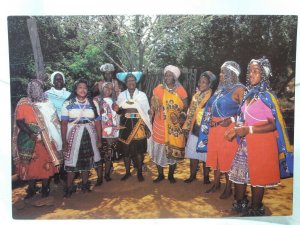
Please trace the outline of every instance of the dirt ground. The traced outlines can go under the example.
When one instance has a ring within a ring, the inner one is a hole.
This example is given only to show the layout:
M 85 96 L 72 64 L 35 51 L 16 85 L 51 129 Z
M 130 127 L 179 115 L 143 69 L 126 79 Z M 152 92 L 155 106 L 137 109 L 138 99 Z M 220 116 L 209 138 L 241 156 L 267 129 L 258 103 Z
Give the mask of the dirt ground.
M 63 181 L 59 184 L 51 183 L 51 192 L 46 201 L 38 194 L 33 198 L 29 200 L 22 200 L 26 194 L 26 184 L 13 189 L 12 204 L 12 214 L 14 219 L 117 219 L 150 218 L 154 219 L 159 218 L 203 218 L 234 217 L 239 215 L 233 215 L 230 210 L 232 205 L 233 196 L 225 200 L 218 199 L 224 188 L 224 181 L 222 177 L 222 189 L 215 193 L 204 193 L 210 186 L 210 184 L 203 185 L 202 168 L 201 164 L 197 176 L 197 180 L 189 184 L 184 183 L 184 179 L 188 178 L 189 174 L 189 161 L 185 160 L 178 163 L 175 173 L 176 183 L 171 185 L 167 179 L 157 184 L 151 182 L 157 175 L 156 168 L 146 155 L 145 161 L 146 171 L 144 171 L 145 182 L 137 182 L 136 171 L 132 168 L 132 176 L 126 181 L 119 181 L 125 172 L 123 162 L 114 162 L 114 170 L 111 176 L 113 180 L 109 182 L 105 182 L 100 186 L 94 187 L 96 180 L 95 172 L 93 170 L 89 179 L 92 184 L 92 192 L 88 193 L 83 193 L 79 190 L 67 199 L 63 199 Z M 266 215 L 271 216 L 288 216 L 292 214 L 293 188 L 293 178 L 289 178 L 281 181 L 281 186 L 267 190 L 263 201 L 266 209 Z M 210 176 L 211 180 L 213 179 L 211 171 Z M 167 169 L 165 169 L 165 175 L 167 175 Z M 76 182 L 80 182 L 77 178 Z

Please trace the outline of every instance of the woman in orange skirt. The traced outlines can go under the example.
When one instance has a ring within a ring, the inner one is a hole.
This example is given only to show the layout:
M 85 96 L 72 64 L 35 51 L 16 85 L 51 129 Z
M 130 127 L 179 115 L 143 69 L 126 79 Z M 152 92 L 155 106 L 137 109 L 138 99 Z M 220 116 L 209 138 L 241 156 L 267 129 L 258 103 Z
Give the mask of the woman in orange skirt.
M 224 136 L 225 132 L 233 127 L 236 115 L 244 94 L 244 86 L 240 83 L 238 78 L 240 71 L 239 65 L 233 61 L 226 61 L 221 67 L 219 85 L 215 93 L 209 101 L 210 107 L 209 109 L 212 117 L 211 120 L 208 137 L 207 152 L 207 159 L 206 164 L 214 170 L 214 182 L 211 188 L 206 191 L 205 193 L 214 192 L 220 188 L 220 174 L 225 172 L 226 180 L 226 187 L 220 197 L 222 199 L 228 198 L 232 194 L 231 183 L 228 178 L 228 173 L 230 169 L 231 163 L 237 149 L 238 145 L 236 141 L 231 142 L 225 139 Z
M 280 183 L 280 173 L 278 159 L 278 151 L 281 147 L 285 151 L 291 150 L 284 127 L 284 122 L 275 96 L 270 92 L 269 79 L 271 75 L 271 66 L 267 58 L 263 58 L 256 60 L 251 60 L 248 66 L 247 80 L 248 90 L 243 100 L 240 116 L 240 121 L 237 121 L 243 126 L 234 127 L 226 134 L 226 138 L 229 140 L 235 136 L 239 136 L 239 147 L 233 161 L 229 176 L 230 180 L 235 183 L 235 201 L 233 205 L 233 210 L 239 212 L 244 212 L 243 216 L 262 216 L 265 212 L 262 202 L 265 188 L 276 186 Z M 247 184 L 251 186 L 251 207 L 248 209 L 248 201 L 245 195 Z M 277 141 L 283 144 L 277 145 Z

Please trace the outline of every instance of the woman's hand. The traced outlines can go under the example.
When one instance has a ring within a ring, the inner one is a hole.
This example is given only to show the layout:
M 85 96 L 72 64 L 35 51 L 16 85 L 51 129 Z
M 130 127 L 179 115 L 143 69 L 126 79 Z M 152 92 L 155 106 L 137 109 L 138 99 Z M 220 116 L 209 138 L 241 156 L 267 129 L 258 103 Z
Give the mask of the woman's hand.
M 232 129 L 227 130 L 224 135 L 224 138 L 229 141 L 231 142 L 236 136 L 237 134 L 236 135 L 236 131 L 233 127 Z
M 249 127 L 247 126 L 242 126 L 240 127 L 236 127 L 234 128 L 237 135 L 241 137 L 243 137 L 247 135 L 248 133 L 249 135 Z

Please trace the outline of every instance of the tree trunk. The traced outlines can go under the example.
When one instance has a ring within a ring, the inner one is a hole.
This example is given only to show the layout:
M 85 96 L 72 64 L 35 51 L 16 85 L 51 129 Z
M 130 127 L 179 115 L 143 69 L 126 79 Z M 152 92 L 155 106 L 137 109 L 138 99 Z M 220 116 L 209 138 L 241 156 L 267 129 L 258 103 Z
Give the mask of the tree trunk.
M 27 24 L 30 37 L 33 50 L 35 63 L 36 75 L 37 79 L 45 80 L 44 79 L 44 68 L 43 57 L 40 42 L 38 33 L 37 28 L 36 20 L 34 18 L 30 18 L 27 20 Z

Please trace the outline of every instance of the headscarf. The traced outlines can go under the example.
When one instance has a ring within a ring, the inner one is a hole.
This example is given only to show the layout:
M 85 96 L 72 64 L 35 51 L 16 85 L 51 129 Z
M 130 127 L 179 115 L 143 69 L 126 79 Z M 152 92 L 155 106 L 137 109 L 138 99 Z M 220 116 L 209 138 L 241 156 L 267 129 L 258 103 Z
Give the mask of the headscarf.
M 104 64 L 99 68 L 101 72 L 113 72 L 115 70 L 113 65 L 109 63 L 106 63 Z
M 65 84 L 65 77 L 63 73 L 59 71 L 56 71 L 51 74 L 51 79 L 50 77 L 51 81 L 51 84 L 54 85 L 54 81 L 55 75 L 60 74 L 62 77 Z
M 234 61 L 227 61 L 221 66 L 221 70 L 222 68 L 224 72 L 224 81 L 223 83 L 219 83 L 219 85 L 217 89 L 217 92 L 222 89 L 224 89 L 227 91 L 231 90 L 235 85 L 239 83 L 239 81 L 238 77 L 240 73 L 240 68 L 239 64 Z
M 175 80 L 179 80 L 178 79 L 181 74 L 180 69 L 178 67 L 171 65 L 169 65 L 165 67 L 164 70 L 164 76 L 166 72 L 169 71 L 173 73 Z
M 203 76 L 204 76 L 208 79 L 209 83 L 209 87 L 211 88 L 215 85 L 216 81 L 216 76 L 210 71 L 206 71 L 204 72 L 200 75 L 199 79 Z
M 45 100 L 45 98 L 43 90 L 44 86 L 43 81 L 42 81 L 38 79 L 32 79 L 28 84 L 27 89 L 27 93 L 28 97 L 32 103 L 33 101 L 32 96 L 33 92 L 37 97 L 38 98 L 34 99 L 34 102 L 41 102 Z
M 136 71 L 134 72 L 120 72 L 116 74 L 117 79 L 124 83 L 126 83 L 126 82 L 128 78 L 129 77 L 131 76 L 135 78 L 136 79 L 136 83 L 138 83 L 140 80 L 143 74 L 141 71 Z
M 263 58 L 259 59 L 252 59 L 248 65 L 247 70 L 247 79 L 246 83 L 247 89 L 245 93 L 245 98 L 250 96 L 252 97 L 256 97 L 260 92 L 271 91 L 270 83 L 269 78 L 272 74 L 271 65 L 268 59 L 264 56 Z M 261 74 L 261 78 L 260 82 L 256 85 L 255 86 L 251 86 L 249 79 L 250 77 L 250 72 L 249 74 L 250 69 L 250 65 L 253 65 L 251 64 L 255 64 L 259 65 Z

